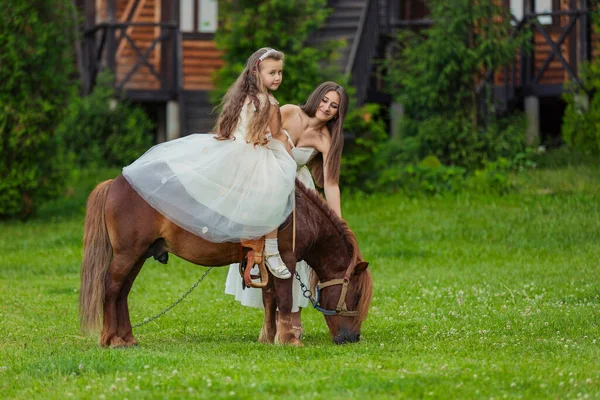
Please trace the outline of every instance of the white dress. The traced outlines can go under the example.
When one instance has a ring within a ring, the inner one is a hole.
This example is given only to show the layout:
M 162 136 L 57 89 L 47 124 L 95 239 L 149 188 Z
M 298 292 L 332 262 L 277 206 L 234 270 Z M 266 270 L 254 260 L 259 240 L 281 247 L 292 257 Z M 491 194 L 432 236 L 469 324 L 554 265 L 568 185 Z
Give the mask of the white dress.
M 225 294 L 235 295 L 235 299 L 245 306 L 263 308 L 262 295 L 262 289 L 254 288 L 242 288 L 242 279 L 239 272 L 239 264 L 231 264 L 225 284 Z M 315 186 L 309 170 L 305 165 L 318 153 L 313 147 L 292 147 L 292 153 L 297 164 L 297 171 L 296 176 L 306 187 L 314 190 Z M 306 307 L 310 305 L 308 300 L 303 295 L 298 281 L 295 276 L 292 276 L 293 301 L 292 312 L 298 312 L 300 307 Z M 296 264 L 296 269 L 305 285 L 309 286 L 309 282 L 311 269 L 305 261 L 301 261 Z M 255 266 L 252 274 L 258 274 L 258 270 Z
M 212 134 L 195 134 L 154 146 L 133 163 L 123 169 L 123 175 L 140 196 L 159 212 L 184 229 L 212 242 L 233 242 L 260 237 L 277 228 L 292 213 L 296 164 L 281 142 L 273 139 L 266 146 L 255 145 L 246 141 L 247 128 L 255 111 L 254 105 L 248 101 L 242 108 L 239 123 L 230 140 L 216 140 Z M 269 95 L 269 102 L 276 105 L 276 100 Z M 266 98 L 262 98 L 263 104 L 267 104 Z

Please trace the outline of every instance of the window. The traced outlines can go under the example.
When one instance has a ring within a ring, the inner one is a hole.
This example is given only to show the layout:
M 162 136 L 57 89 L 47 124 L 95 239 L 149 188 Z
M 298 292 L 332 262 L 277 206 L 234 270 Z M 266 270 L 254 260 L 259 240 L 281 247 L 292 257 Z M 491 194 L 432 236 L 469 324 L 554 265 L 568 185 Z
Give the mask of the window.
M 517 21 L 521 21 L 523 18 L 524 12 L 523 14 L 524 9 L 523 0 L 510 0 L 510 11 Z M 515 23 L 517 22 L 513 21 L 513 25 L 517 24 Z
M 535 13 L 552 12 L 552 0 L 535 0 Z M 553 21 L 551 15 L 538 16 L 538 21 L 543 25 L 551 25 Z
M 211 34 L 216 32 L 218 19 L 218 0 L 179 0 L 179 17 L 180 29 L 182 32 L 193 33 L 207 33 Z
M 523 19 L 524 13 L 524 0 L 510 0 L 510 8 L 511 12 L 518 22 Z M 553 0 L 531 0 L 534 5 L 534 12 L 538 13 L 553 12 Z M 538 16 L 538 21 L 543 25 L 550 25 L 553 23 L 553 19 L 551 15 Z

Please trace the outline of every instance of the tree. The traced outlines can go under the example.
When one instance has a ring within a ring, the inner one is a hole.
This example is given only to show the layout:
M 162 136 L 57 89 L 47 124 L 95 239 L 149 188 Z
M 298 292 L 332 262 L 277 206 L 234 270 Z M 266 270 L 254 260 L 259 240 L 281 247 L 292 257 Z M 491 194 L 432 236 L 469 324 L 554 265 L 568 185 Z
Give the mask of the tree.
M 218 31 L 215 38 L 217 46 L 222 51 L 225 64 L 218 72 L 216 78 L 216 88 L 212 95 L 215 103 L 223 96 L 227 89 L 243 70 L 247 58 L 260 47 L 272 47 L 285 53 L 284 70 L 284 82 L 275 94 L 280 104 L 304 102 L 318 84 L 326 80 L 341 80 L 342 76 L 334 61 L 338 55 L 338 50 L 342 45 L 341 41 L 307 45 L 309 38 L 323 23 L 329 13 L 326 0 L 241 0 L 233 2 L 223 2 L 223 15 L 228 16 Z

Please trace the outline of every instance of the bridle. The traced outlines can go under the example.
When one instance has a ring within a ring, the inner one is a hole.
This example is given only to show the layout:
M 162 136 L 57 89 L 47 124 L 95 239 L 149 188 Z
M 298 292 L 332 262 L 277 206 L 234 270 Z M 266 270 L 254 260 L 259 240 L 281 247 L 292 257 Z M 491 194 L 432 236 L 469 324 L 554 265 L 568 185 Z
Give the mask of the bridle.
M 329 280 L 323 283 L 319 282 L 316 286 L 315 290 L 316 294 L 316 299 L 312 297 L 312 293 L 300 279 L 300 275 L 296 272 L 296 278 L 300 283 L 303 294 L 311 303 L 316 310 L 327 316 L 356 316 L 359 311 L 349 311 L 345 300 L 350 280 L 355 268 L 355 265 L 350 265 L 347 269 L 343 278 Z M 328 310 L 320 306 L 321 294 L 320 296 L 321 289 L 336 285 L 342 285 L 341 293 L 335 310 Z

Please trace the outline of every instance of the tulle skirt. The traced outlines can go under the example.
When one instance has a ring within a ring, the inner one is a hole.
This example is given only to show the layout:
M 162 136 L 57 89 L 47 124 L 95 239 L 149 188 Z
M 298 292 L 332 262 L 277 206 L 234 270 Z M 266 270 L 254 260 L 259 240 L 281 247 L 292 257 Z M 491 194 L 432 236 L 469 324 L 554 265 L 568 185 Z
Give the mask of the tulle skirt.
M 159 212 L 181 227 L 212 242 L 237 242 L 262 236 L 276 228 L 292 213 L 296 164 L 281 142 L 272 139 L 267 146 L 257 146 L 242 139 L 220 141 L 208 134 L 195 134 L 154 146 L 133 163 L 123 169 L 123 175 L 140 196 Z
M 239 264 L 232 264 L 229 269 L 225 285 L 225 294 L 235 295 L 235 299 L 245 306 L 260 308 L 264 308 L 262 300 L 262 290 L 257 288 L 242 288 L 242 279 L 239 272 Z M 306 307 L 310 305 L 309 300 L 304 297 L 299 283 L 295 276 L 292 276 L 293 301 L 292 312 L 298 312 L 300 307 Z M 301 261 L 296 264 L 296 269 L 303 283 L 308 287 L 310 284 L 310 277 L 312 270 L 305 261 Z M 297 171 L 297 177 L 307 188 L 316 189 L 308 168 L 304 166 Z M 258 270 L 255 266 L 252 274 L 258 274 Z

